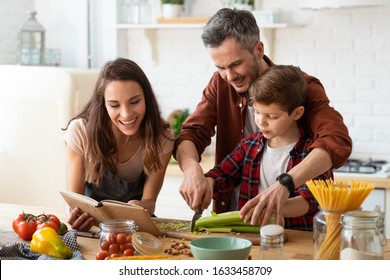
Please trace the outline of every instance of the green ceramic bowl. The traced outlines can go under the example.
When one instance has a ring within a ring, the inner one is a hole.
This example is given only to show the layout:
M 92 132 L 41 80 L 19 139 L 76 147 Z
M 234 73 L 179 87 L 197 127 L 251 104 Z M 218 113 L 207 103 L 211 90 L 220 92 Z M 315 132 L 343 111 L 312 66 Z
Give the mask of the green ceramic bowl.
M 205 238 L 198 239 L 190 241 L 190 246 L 191 252 L 195 259 L 200 260 L 243 260 L 247 258 L 249 254 L 250 250 L 252 246 L 252 242 L 246 239 L 234 237 L 207 237 Z

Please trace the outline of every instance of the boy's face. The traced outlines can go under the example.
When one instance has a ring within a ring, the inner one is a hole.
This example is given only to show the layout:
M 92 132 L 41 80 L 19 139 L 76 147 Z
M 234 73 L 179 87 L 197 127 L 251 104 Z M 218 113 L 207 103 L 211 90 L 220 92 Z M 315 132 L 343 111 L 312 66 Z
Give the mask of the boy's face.
M 266 139 L 271 140 L 268 144 L 272 143 L 274 147 L 282 146 L 296 142 L 297 137 L 299 132 L 298 127 L 296 122 L 302 115 L 304 110 L 302 105 L 294 110 L 290 116 L 288 112 L 279 105 L 275 103 L 268 105 L 263 104 L 254 101 L 253 106 L 255 113 L 255 120 L 256 124 Z

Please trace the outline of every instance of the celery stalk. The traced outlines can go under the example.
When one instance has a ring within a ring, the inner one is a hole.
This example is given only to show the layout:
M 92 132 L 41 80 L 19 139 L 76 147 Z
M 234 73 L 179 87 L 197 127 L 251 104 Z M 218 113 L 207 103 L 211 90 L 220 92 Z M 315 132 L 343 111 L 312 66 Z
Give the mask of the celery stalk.
M 238 222 L 243 222 L 239 214 L 239 211 L 231 211 L 229 212 L 218 214 L 215 216 L 202 217 L 195 222 L 195 225 L 197 228 L 202 227 L 206 227 L 212 225 L 223 225 L 234 224 Z
M 219 214 L 212 213 L 212 215 L 207 217 L 202 217 L 195 222 L 195 226 L 198 231 L 217 232 L 232 232 L 255 233 L 260 233 L 260 225 L 253 225 L 242 222 L 244 221 L 240 217 L 239 211 L 231 211 Z M 269 223 L 275 223 L 275 215 L 270 217 Z

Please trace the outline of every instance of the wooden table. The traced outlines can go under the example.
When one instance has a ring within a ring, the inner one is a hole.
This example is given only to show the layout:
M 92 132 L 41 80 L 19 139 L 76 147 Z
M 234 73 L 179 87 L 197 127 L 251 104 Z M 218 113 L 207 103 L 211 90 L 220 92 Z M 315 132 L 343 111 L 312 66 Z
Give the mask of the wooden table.
M 44 213 L 57 215 L 64 223 L 65 219 L 65 209 L 56 209 L 10 204 L 4 204 L 0 203 L 0 242 L 6 242 L 17 241 L 22 242 L 23 240 L 16 235 L 12 230 L 12 221 L 15 216 L 23 211 L 27 213 L 37 214 Z M 288 240 L 284 246 L 284 255 L 285 259 L 310 260 L 313 258 L 312 253 L 312 233 L 308 232 L 289 230 L 285 230 L 288 236 Z M 78 236 L 77 240 L 85 259 L 94 260 L 99 248 L 99 239 L 82 237 Z M 166 237 L 162 237 L 161 240 L 163 244 L 164 248 L 169 248 L 174 241 L 182 241 L 181 239 Z M 259 246 L 253 246 L 250 255 L 253 259 L 259 259 Z M 385 248 L 385 259 L 390 261 L 390 240 L 387 240 L 387 245 Z M 179 255 L 179 259 L 194 259 L 185 255 L 184 255 Z M 189 245 L 189 240 L 184 242 Z

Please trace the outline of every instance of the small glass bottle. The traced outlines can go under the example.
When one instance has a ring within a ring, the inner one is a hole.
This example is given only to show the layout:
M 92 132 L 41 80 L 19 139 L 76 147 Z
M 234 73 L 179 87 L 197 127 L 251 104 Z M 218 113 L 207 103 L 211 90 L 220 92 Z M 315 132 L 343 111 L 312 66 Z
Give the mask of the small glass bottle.
M 384 256 L 384 247 L 386 244 L 386 240 L 380 230 L 380 213 L 373 211 L 352 211 L 345 213 L 342 220 L 343 228 L 341 235 L 340 260 L 383 260 Z
M 265 260 L 284 260 L 284 229 L 282 226 L 274 224 L 270 224 L 265 226 L 261 227 L 260 234 L 260 259 Z

